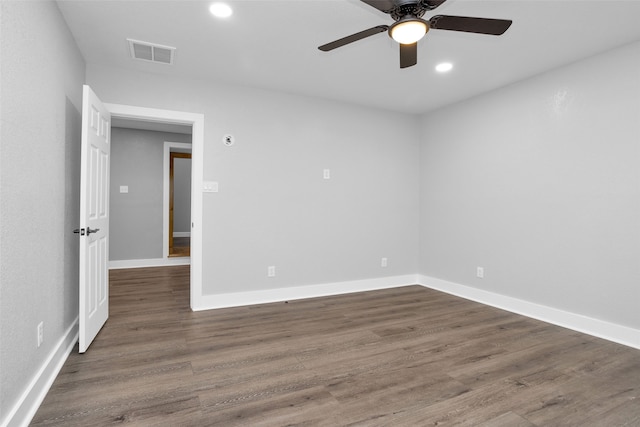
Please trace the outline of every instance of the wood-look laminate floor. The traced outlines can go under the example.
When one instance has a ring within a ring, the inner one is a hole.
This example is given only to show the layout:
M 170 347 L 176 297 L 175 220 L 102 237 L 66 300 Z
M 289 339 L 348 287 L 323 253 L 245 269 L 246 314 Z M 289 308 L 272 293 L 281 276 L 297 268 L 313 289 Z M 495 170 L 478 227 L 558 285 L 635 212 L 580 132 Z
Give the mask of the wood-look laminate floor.
M 169 257 L 190 257 L 190 237 L 173 237 L 173 245 L 169 247 Z
M 101 426 L 127 423 L 142 426 L 417 426 L 440 425 L 501 426 L 640 426 L 640 351 L 417 286 L 339 296 L 193 313 L 189 310 L 188 266 L 111 271 L 111 316 L 86 354 L 71 354 L 34 419 L 32 425 Z

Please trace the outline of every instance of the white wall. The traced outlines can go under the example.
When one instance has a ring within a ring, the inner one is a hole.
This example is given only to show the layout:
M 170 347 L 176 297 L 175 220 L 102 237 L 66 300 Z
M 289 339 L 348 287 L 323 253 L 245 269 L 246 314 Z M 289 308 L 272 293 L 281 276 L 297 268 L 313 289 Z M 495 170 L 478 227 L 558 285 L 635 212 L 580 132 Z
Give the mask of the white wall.
M 640 44 L 636 43 L 533 78 L 427 115 L 422 120 L 421 173 L 421 237 L 420 270 L 422 274 L 633 328 L 640 329 L 640 173 Z M 476 266 L 484 266 L 485 279 L 476 278 Z
M 415 117 L 321 100 L 242 87 L 139 73 L 90 64 L 87 68 L 87 81 L 105 102 L 201 113 L 205 115 L 204 179 L 219 182 L 220 193 L 204 194 L 203 295 L 262 290 L 410 274 L 417 271 L 418 235 L 418 123 Z M 222 138 L 228 132 L 237 138 L 233 147 L 224 147 Z M 277 277 L 267 278 L 268 265 L 276 265 Z M 389 266 L 383 270 L 380 265 L 381 256 L 389 258 Z M 331 180 L 323 180 L 323 169 L 331 169 Z
M 0 424 L 6 421 L 39 370 L 58 355 L 59 343 L 64 348 L 64 338 L 74 334 L 73 327 L 78 314 L 78 237 L 71 231 L 79 225 L 79 203 L 80 111 L 85 68 L 84 62 L 54 2 L 0 1 L 0 38 L 2 70 L 0 84 L 0 139 L 0 325 Z M 36 332 L 39 321 L 44 321 L 44 343 L 37 349 Z

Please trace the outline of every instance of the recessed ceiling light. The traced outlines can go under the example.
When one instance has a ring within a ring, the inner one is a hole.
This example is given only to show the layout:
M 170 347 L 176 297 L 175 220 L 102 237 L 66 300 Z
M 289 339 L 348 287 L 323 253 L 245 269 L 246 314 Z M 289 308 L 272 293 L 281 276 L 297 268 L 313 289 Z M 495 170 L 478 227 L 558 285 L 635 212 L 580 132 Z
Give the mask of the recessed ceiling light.
M 233 12 L 230 6 L 224 3 L 213 3 L 210 7 L 209 9 L 212 14 L 217 17 L 221 18 L 225 18 L 231 16 Z
M 439 64 L 435 67 L 435 68 L 437 72 L 444 73 L 449 71 L 453 68 L 453 64 L 448 62 L 444 62 Z

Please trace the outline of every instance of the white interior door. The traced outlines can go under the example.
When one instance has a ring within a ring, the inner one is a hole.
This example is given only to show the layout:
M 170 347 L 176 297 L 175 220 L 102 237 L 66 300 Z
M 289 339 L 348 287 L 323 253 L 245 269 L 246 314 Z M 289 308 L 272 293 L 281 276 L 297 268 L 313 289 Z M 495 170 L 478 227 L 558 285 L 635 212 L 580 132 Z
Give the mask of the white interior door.
M 109 189 L 110 151 L 110 141 L 111 119 L 110 114 L 89 86 L 83 85 L 83 94 L 81 162 L 80 230 L 80 277 L 79 300 L 79 353 L 85 352 L 108 318 L 109 310 L 108 283 Z

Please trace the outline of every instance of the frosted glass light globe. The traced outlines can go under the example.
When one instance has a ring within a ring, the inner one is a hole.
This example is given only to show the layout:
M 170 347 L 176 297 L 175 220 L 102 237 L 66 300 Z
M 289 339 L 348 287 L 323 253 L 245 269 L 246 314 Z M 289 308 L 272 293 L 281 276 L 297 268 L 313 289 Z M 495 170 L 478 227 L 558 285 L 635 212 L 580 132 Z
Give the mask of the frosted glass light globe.
M 428 27 L 425 21 L 418 19 L 410 19 L 412 20 L 400 21 L 391 27 L 390 32 L 391 37 L 400 44 L 413 44 L 422 38 L 428 30 Z

